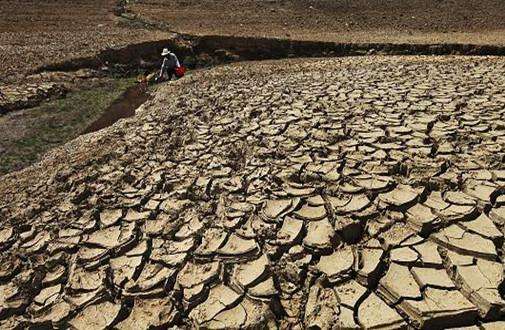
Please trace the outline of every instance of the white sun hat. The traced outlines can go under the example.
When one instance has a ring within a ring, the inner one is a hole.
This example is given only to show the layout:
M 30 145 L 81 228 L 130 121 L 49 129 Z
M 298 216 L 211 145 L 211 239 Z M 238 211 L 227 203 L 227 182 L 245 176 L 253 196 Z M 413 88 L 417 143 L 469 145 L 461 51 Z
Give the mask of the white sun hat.
M 164 48 L 162 52 L 161 56 L 165 56 L 169 54 L 171 52 L 167 49 L 169 48 Z

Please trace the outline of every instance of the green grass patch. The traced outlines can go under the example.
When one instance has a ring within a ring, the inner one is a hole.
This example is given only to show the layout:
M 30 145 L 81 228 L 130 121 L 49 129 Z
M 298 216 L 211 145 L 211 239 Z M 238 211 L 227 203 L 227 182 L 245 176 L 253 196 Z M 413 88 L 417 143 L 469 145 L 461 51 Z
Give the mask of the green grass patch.
M 22 110 L 18 113 L 9 114 L 0 119 L 0 130 L 10 130 L 5 135 L 5 140 L 0 142 L 0 175 L 25 167 L 39 160 L 41 156 L 50 149 L 69 141 L 80 135 L 83 130 L 100 117 L 110 104 L 124 92 L 128 87 L 135 85 L 135 78 L 108 80 L 91 89 L 70 93 L 64 98 L 47 102 L 31 109 Z

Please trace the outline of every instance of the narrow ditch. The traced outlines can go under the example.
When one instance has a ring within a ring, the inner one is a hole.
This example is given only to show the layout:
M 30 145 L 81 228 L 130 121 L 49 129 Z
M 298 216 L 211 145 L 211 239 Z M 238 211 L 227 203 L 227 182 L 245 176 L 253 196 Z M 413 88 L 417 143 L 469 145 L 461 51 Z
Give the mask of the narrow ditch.
M 82 135 L 97 131 L 112 125 L 120 119 L 130 117 L 135 115 L 135 110 L 149 98 L 149 94 L 147 92 L 147 86 L 143 84 L 137 84 L 137 85 L 130 87 L 117 98 L 103 113 L 100 117 L 89 125 L 82 133 Z
M 505 56 L 505 46 L 465 44 L 412 44 L 380 43 L 340 43 L 267 38 L 223 36 L 199 36 L 185 35 L 173 33 L 172 38 L 162 40 L 132 44 L 122 48 L 106 49 L 91 57 L 84 57 L 42 66 L 35 69 L 33 73 L 39 73 L 45 71 L 73 71 L 85 68 L 95 69 L 112 65 L 138 71 L 156 68 L 160 58 L 160 53 L 163 48 L 167 47 L 175 51 L 188 68 L 203 67 L 226 63 L 241 61 L 293 58 L 328 57 L 363 56 L 372 54 L 389 55 L 442 55 Z

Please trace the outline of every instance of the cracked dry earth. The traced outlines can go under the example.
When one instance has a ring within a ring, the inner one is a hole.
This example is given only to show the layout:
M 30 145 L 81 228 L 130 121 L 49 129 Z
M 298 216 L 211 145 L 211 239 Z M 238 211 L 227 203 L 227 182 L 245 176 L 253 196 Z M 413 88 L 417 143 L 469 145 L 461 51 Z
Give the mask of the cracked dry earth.
M 178 82 L 160 87 L 155 98 L 138 109 L 136 117 L 92 135 L 81 137 L 48 155 L 40 164 L 9 176 L 0 185 L 1 220 L 0 325 L 2 329 L 33 326 L 91 329 L 107 328 L 128 329 L 174 326 L 182 328 L 357 328 L 378 329 L 467 327 L 471 329 L 504 329 L 504 287 L 503 240 L 505 225 L 505 59 L 449 57 L 365 57 L 324 60 L 298 60 L 236 64 L 196 73 Z

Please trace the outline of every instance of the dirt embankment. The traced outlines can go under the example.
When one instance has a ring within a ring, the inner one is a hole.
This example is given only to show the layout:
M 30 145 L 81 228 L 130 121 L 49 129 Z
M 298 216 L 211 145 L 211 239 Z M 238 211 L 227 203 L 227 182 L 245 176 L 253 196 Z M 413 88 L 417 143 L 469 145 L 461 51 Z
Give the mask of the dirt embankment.
M 73 71 L 85 68 L 97 69 L 105 64 L 114 66 L 125 72 L 135 72 L 152 70 L 159 67 L 159 54 L 163 48 L 168 47 L 176 53 L 185 66 L 192 68 L 198 68 L 246 60 L 259 60 L 293 58 L 357 56 L 376 54 L 387 55 L 488 55 L 498 56 L 505 55 L 505 46 L 450 43 L 432 44 L 398 43 L 346 43 L 322 41 L 312 41 L 270 38 L 230 36 L 213 35 L 209 36 L 199 36 L 172 34 L 172 38 L 129 45 L 121 48 L 103 50 L 95 55 L 67 60 L 37 67 L 34 72 L 55 71 Z

